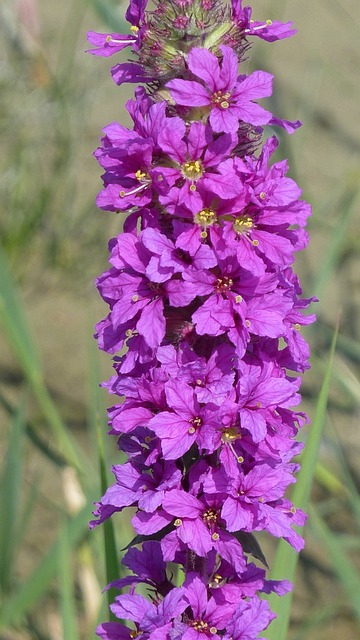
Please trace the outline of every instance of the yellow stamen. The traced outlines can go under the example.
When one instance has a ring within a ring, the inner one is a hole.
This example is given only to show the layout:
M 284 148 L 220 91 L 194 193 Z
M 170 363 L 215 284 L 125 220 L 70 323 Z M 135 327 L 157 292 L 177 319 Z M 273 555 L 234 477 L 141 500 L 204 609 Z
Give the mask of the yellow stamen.
M 251 217 L 247 215 L 243 215 L 241 216 L 237 216 L 235 219 L 233 226 L 235 232 L 239 234 L 248 233 L 249 230 L 253 228 L 253 221 Z
M 195 213 L 194 219 L 195 223 L 205 228 L 212 225 L 216 220 L 216 213 L 212 209 L 206 208 L 197 213 L 196 215 Z
M 182 172 L 184 176 L 185 177 L 189 179 L 194 180 L 198 179 L 202 174 L 203 173 L 201 161 L 199 160 L 193 160 L 191 161 L 185 162 L 182 166 Z

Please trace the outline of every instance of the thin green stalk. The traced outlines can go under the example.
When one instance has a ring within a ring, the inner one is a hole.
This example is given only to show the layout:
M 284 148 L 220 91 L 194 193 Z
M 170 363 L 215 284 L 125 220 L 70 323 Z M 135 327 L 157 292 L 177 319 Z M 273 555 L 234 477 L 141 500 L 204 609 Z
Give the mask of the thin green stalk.
M 79 640 L 79 633 L 77 625 L 75 596 L 73 587 L 74 581 L 71 558 L 72 548 L 70 541 L 68 522 L 64 522 L 62 529 L 62 533 L 59 538 L 58 551 L 58 565 L 59 583 L 60 607 L 62 623 L 63 638 L 67 640 Z
M 26 402 L 26 398 L 22 397 L 17 411 L 14 416 L 8 438 L 8 444 L 3 472 L 1 477 L 0 488 L 0 513 L 2 514 L 0 520 L 0 588 L 3 593 L 7 593 L 11 592 L 13 573 L 14 575 L 13 566 L 17 548 L 15 543 L 18 531 L 18 507 L 20 500 L 23 478 L 23 437 L 25 428 Z
M 66 458 L 67 462 L 73 466 L 80 472 L 85 471 L 88 467 L 85 456 L 80 448 L 70 435 L 45 384 L 38 354 L 28 326 L 18 293 L 8 270 L 5 255 L 0 244 L 0 317 L 10 342 L 14 350 L 25 377 L 38 402 L 44 417 L 48 422 L 61 453 Z

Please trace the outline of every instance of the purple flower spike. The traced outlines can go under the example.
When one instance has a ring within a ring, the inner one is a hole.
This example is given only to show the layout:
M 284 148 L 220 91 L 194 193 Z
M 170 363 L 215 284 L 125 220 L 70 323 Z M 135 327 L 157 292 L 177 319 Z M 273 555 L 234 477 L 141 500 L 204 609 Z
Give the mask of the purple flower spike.
M 253 35 L 271 43 L 295 34 L 292 23 L 252 21 L 252 9 L 240 0 L 176 1 L 163 3 L 158 0 L 149 12 L 145 0 L 131 0 L 126 16 L 131 25 L 131 35 L 88 33 L 94 55 L 110 56 L 131 45 L 133 60 L 112 66 L 112 77 L 119 86 L 126 82 L 142 83 L 126 106 L 132 122 L 130 129 L 116 122 L 107 125 L 95 155 L 103 171 L 103 188 L 96 199 L 100 209 L 123 214 L 123 231 L 109 242 L 110 267 L 97 280 L 97 287 L 108 308 L 107 316 L 96 325 L 98 347 L 113 356 L 114 373 L 103 385 L 115 398 L 108 412 L 110 435 L 115 436 L 122 459 L 113 465 L 114 482 L 96 504 L 91 528 L 131 507 L 134 536 L 122 560 L 126 572 L 107 586 L 120 591 L 110 608 L 116 619 L 100 624 L 96 634 L 104 640 L 259 640 L 274 617 L 262 593 L 287 594 L 292 586 L 287 580 L 275 581 L 267 579 L 268 563 L 257 538 L 258 532 L 286 540 L 298 553 L 305 543 L 297 527 L 303 527 L 307 515 L 284 496 L 300 466 L 293 461 L 304 445 L 295 438 L 308 417 L 295 409 L 300 402 L 300 374 L 309 367 L 309 349 L 300 328 L 314 321 L 314 314 L 303 315 L 314 298 L 303 298 L 300 283 L 292 268 L 296 253 L 307 246 L 306 222 L 311 211 L 295 181 L 287 176 L 287 161 L 272 158 L 280 143 L 274 135 L 263 140 L 264 126 L 280 126 L 291 135 L 302 123 L 280 119 L 257 103 L 272 94 L 273 75 L 259 69 L 246 76 L 242 68 Z

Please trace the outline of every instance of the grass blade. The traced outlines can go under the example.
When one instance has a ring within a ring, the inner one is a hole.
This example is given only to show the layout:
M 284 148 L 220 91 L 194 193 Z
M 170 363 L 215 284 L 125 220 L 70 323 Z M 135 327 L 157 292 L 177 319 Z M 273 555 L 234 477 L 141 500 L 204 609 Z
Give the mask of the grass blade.
M 0 485 L 1 489 L 0 494 L 0 511 L 2 515 L 0 519 L 0 582 L 2 593 L 10 592 L 11 588 L 11 578 L 13 574 L 13 563 L 16 552 L 16 546 L 15 541 L 17 537 L 18 517 L 18 504 L 19 506 L 22 487 L 23 469 L 23 437 L 25 429 L 26 419 L 26 399 L 24 398 L 20 401 L 18 409 L 14 416 L 9 434 L 7 452 L 5 458 L 5 462 Z
M 119 578 L 119 561 L 117 551 L 114 528 L 112 519 L 110 518 L 103 523 L 105 559 L 106 569 L 106 576 L 107 584 Z M 100 427 L 98 433 L 98 441 L 99 461 L 102 491 L 104 494 L 108 485 L 103 443 L 103 437 Z M 118 592 L 112 588 L 107 591 L 107 597 L 108 605 L 110 606 Z M 115 621 L 118 619 L 109 611 L 109 619 Z
M 353 612 L 360 623 L 360 601 L 359 597 L 360 591 L 360 576 L 347 556 L 344 551 L 340 540 L 329 528 L 325 522 L 318 513 L 315 507 L 310 506 L 310 522 L 320 540 L 321 544 L 327 548 L 331 562 L 336 572 L 346 594 L 348 601 L 352 604 Z
M 67 521 L 62 528 L 62 533 L 59 539 L 58 554 L 59 581 L 60 591 L 60 607 L 62 620 L 63 638 L 70 640 L 79 640 L 79 636 L 76 618 L 76 610 L 73 586 L 73 578 L 71 556 L 72 549 L 70 543 L 68 527 Z
M 337 334 L 336 330 L 333 339 L 327 369 L 318 399 L 315 416 L 301 462 L 301 469 L 297 477 L 297 483 L 292 495 L 292 500 L 297 507 L 307 510 L 312 482 L 314 477 L 323 428 L 325 423 L 334 356 Z M 276 612 L 278 617 L 272 622 L 267 632 L 267 640 L 287 640 L 292 600 L 292 592 L 279 598 L 274 593 L 267 597 L 272 610 Z M 278 547 L 271 574 L 271 579 L 283 579 L 294 580 L 299 554 L 287 544 L 284 540 L 280 540 Z
M 130 27 L 128 22 L 123 18 L 124 10 L 123 6 L 119 6 L 118 2 L 103 2 L 103 0 L 91 0 L 92 5 L 99 16 L 108 27 L 111 31 L 115 31 L 121 33 L 128 33 Z
M 6 628 L 18 624 L 22 617 L 30 610 L 33 605 L 39 601 L 46 591 L 50 582 L 56 574 L 58 567 L 59 550 L 61 542 L 61 538 L 64 534 L 63 529 L 57 539 L 48 552 L 43 556 L 38 565 L 26 582 L 22 584 L 14 595 L 3 601 L 0 611 L 0 628 Z M 89 506 L 88 505 L 75 516 L 71 520 L 67 525 L 68 543 L 69 547 L 74 548 L 83 540 L 87 537 L 88 533 Z
M 104 432 L 103 425 L 105 421 L 101 417 L 103 413 L 100 403 L 99 385 L 100 373 L 98 365 L 97 351 L 92 347 L 90 350 L 90 364 L 89 368 L 90 372 L 90 422 L 96 435 L 96 446 L 99 463 L 101 492 L 104 494 L 109 485 L 109 474 L 107 469 Z M 103 523 L 104 545 L 105 556 L 106 578 L 107 584 L 119 578 L 119 562 L 113 520 L 110 518 Z M 113 588 L 106 591 L 109 606 L 113 601 L 117 593 Z M 109 615 L 111 620 L 116 620 L 116 618 L 110 611 Z
M 341 224 L 337 229 L 337 232 L 332 234 L 330 238 L 326 253 L 323 258 L 319 266 L 314 284 L 311 289 L 314 295 L 321 298 L 328 282 L 336 271 L 341 254 L 349 236 L 349 227 L 353 214 L 358 210 L 354 205 L 357 203 L 359 194 L 358 183 L 359 176 L 355 176 L 351 175 L 345 188 L 343 193 L 342 200 L 339 204 L 339 209 L 342 213 Z
M 8 269 L 4 252 L 0 243 L 0 318 L 26 378 L 37 400 L 40 407 L 52 430 L 60 451 L 71 465 L 80 470 L 86 469 L 86 465 L 83 452 L 70 435 L 48 391 L 44 381 L 39 357 L 29 330 L 19 296 Z

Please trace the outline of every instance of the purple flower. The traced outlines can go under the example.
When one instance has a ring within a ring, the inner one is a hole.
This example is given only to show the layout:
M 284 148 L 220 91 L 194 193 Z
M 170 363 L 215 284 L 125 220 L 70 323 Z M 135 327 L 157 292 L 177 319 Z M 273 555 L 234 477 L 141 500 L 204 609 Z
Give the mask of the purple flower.
M 269 20 L 262 22 L 251 20 L 252 8 L 248 6 L 242 8 L 242 0 L 231 0 L 232 18 L 237 26 L 244 30 L 245 35 L 257 36 L 265 40 L 270 42 L 289 37 L 296 34 L 296 29 L 292 29 L 292 22 L 285 23 Z
M 230 47 L 223 45 L 220 48 L 222 55 L 222 64 L 220 65 L 218 58 L 207 49 L 193 48 L 188 55 L 188 66 L 191 72 L 206 84 L 195 81 L 180 80 L 172 80 L 166 85 L 175 103 L 181 105 L 195 107 L 208 107 L 210 111 L 209 121 L 212 129 L 217 132 L 237 133 L 240 121 L 255 125 L 264 125 L 268 123 L 273 115 L 252 101 L 270 96 L 272 92 L 272 82 L 273 76 L 265 72 L 259 71 L 253 73 L 249 76 L 238 76 L 238 58 Z
M 193 300 L 196 294 L 196 289 L 194 285 L 171 276 L 179 270 L 175 262 L 162 277 L 154 276 L 151 269 L 147 270 L 153 256 L 146 246 L 146 239 L 149 235 L 153 240 L 153 229 L 143 230 L 139 238 L 131 234 L 123 234 L 112 242 L 110 262 L 115 266 L 98 281 L 98 287 L 103 297 L 111 306 L 111 319 L 112 325 L 116 330 L 120 325 L 127 326 L 127 330 L 132 330 L 134 318 L 136 322 L 136 329 L 146 342 L 148 346 L 153 348 L 159 345 L 164 337 L 165 333 L 164 300 L 168 300 L 172 306 L 185 306 Z M 158 232 L 154 232 L 160 241 L 162 235 Z
M 180 486 L 181 474 L 173 462 L 166 462 L 152 466 L 152 473 L 140 470 L 129 462 L 125 464 L 113 466 L 112 470 L 116 479 L 116 483 L 108 488 L 97 508 L 93 514 L 100 518 L 92 524 L 99 524 L 109 517 L 113 513 L 117 511 L 122 511 L 124 507 L 135 505 L 140 509 L 150 513 L 157 509 L 162 503 L 166 491 Z
M 132 35 L 125 35 L 114 33 L 105 34 L 89 31 L 87 34 L 87 40 L 97 48 L 87 50 L 87 53 L 100 56 L 107 57 L 111 56 L 128 46 L 135 46 L 138 40 L 138 36 Z
M 266 629 L 271 621 L 276 616 L 270 610 L 268 603 L 254 596 L 250 602 L 243 601 L 239 603 L 233 617 L 228 626 L 224 638 L 226 640 L 254 640 L 255 637 L 259 640 L 266 640 L 257 636 L 260 632 Z
M 234 164 L 228 160 L 229 156 L 236 143 L 236 138 L 227 133 L 215 139 L 210 128 L 205 126 L 200 122 L 192 123 L 187 134 L 185 124 L 181 118 L 169 119 L 159 135 L 158 143 L 163 152 L 173 161 L 174 166 L 162 169 L 162 173 L 171 187 L 180 180 L 180 186 L 172 190 L 172 197 L 175 203 L 187 205 L 191 202 L 194 206 L 201 206 L 201 199 L 197 190 L 202 188 L 227 199 L 235 197 L 242 192 L 242 183 L 236 173 Z
M 158 605 L 150 602 L 144 596 L 132 593 L 124 595 L 117 596 L 114 603 L 110 608 L 117 618 L 134 621 L 136 628 L 136 637 L 142 638 L 148 640 L 160 640 L 168 637 L 168 633 L 173 626 L 173 620 L 179 617 L 187 605 L 181 589 L 173 589 Z M 127 636 L 123 626 L 120 624 L 110 628 L 111 632 L 115 631 L 120 639 L 134 637 L 134 632 L 128 629 L 129 633 Z M 104 635 L 109 632 L 109 624 L 117 624 L 115 623 L 109 623 L 104 625 L 100 625 L 97 630 L 97 635 L 103 638 L 112 637 Z
M 205 557 L 213 548 L 223 558 L 232 565 L 236 572 L 240 574 L 244 571 L 246 562 L 241 544 L 233 536 L 226 532 L 225 522 L 221 516 L 221 508 L 224 498 L 224 494 L 217 496 L 208 495 L 199 499 L 181 490 L 174 489 L 168 492 L 163 501 L 163 507 L 166 512 L 174 517 L 175 530 L 165 535 L 162 541 L 162 547 L 164 559 L 173 560 L 176 551 L 184 545 L 201 557 Z
M 159 413 L 151 419 L 148 425 L 151 430 L 160 438 L 162 450 L 165 459 L 175 460 L 183 455 L 196 443 L 200 449 L 207 449 L 207 429 L 213 429 L 217 419 L 216 408 L 212 405 L 201 407 L 193 390 L 185 383 L 181 381 L 170 381 L 165 384 L 165 392 L 168 405 L 171 411 L 164 411 Z
M 206 583 L 193 573 L 189 573 L 182 588 L 185 599 L 189 605 L 185 620 L 181 623 L 178 623 L 175 628 L 174 639 L 193 640 L 207 640 L 212 637 L 215 640 L 221 640 L 217 632 L 224 630 L 232 616 L 234 608 L 234 604 L 224 603 L 220 608 L 213 598 L 208 599 Z

